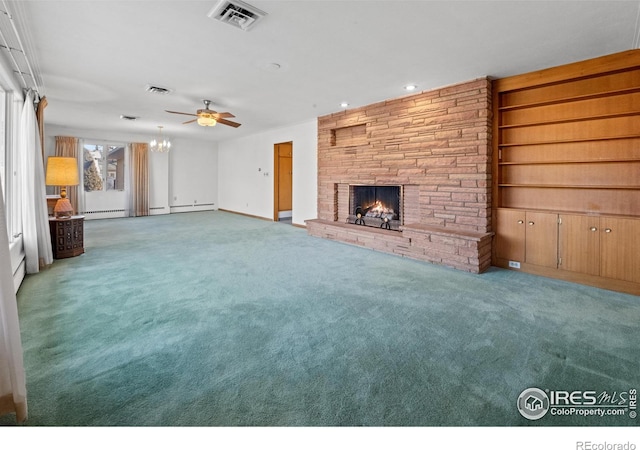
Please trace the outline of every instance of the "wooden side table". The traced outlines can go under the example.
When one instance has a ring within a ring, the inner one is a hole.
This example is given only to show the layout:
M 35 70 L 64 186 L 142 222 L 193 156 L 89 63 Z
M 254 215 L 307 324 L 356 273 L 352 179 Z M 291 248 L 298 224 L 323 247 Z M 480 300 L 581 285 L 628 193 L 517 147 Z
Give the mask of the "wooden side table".
M 84 220 L 84 216 L 72 216 L 69 218 L 60 218 L 50 217 L 49 220 L 53 255 L 54 259 L 58 259 L 74 257 L 84 253 L 83 230 Z

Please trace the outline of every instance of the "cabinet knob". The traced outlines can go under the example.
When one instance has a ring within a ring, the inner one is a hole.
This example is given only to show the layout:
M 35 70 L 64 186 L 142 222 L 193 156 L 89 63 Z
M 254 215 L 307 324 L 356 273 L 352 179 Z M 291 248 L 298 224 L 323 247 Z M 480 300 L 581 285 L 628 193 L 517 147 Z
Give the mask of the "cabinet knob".
M 597 227 L 590 227 L 590 231 L 594 232 L 597 231 Z
M 533 226 L 534 224 L 534 222 L 533 221 L 529 221 L 528 224 L 528 225 Z
M 612 231 L 612 229 L 608 228 L 607 227 L 604 231 L 607 233 L 611 233 Z
M 518 222 L 518 224 L 522 224 L 525 222 L 522 220 L 518 220 L 517 224 Z

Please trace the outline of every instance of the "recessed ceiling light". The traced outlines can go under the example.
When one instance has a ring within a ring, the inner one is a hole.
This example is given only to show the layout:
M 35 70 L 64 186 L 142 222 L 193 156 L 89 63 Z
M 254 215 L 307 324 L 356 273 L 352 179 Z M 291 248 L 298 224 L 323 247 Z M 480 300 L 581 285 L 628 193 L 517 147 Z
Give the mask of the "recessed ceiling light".
M 339 105 L 344 108 L 345 108 L 349 106 L 349 103 L 345 102 L 343 102 Z
M 413 84 L 409 84 L 404 87 L 404 89 L 408 91 L 412 91 L 416 89 L 417 89 L 417 85 Z

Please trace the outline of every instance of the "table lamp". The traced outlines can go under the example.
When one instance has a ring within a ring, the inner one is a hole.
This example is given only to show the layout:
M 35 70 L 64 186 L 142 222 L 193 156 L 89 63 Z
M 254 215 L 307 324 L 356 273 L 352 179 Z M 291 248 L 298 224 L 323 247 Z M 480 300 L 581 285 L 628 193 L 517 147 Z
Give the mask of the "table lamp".
M 70 157 L 49 157 L 47 161 L 47 166 L 45 184 L 49 186 L 61 186 L 60 198 L 56 203 L 54 210 L 55 217 L 60 218 L 71 217 L 73 214 L 73 208 L 67 196 L 66 189 L 67 186 L 74 186 L 79 184 L 78 164 L 76 158 Z

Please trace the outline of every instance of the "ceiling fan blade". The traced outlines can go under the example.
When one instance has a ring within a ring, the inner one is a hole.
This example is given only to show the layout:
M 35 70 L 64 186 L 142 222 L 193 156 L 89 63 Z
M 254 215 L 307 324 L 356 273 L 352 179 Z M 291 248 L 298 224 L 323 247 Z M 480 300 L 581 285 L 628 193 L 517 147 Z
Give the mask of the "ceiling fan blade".
M 228 112 L 225 112 L 221 113 L 216 113 L 216 116 L 220 118 L 232 118 L 236 117 L 232 114 Z
M 225 119 L 219 118 L 221 119 L 216 119 L 218 123 L 219 123 L 230 126 L 236 128 L 240 126 L 241 124 L 235 122 L 229 121 Z
M 189 124 L 197 121 L 199 119 L 192 119 L 194 120 L 190 120 L 182 123 L 183 124 Z
M 165 110 L 165 112 L 176 114 L 188 115 L 192 116 L 196 116 L 196 114 L 195 114 L 180 112 Z

